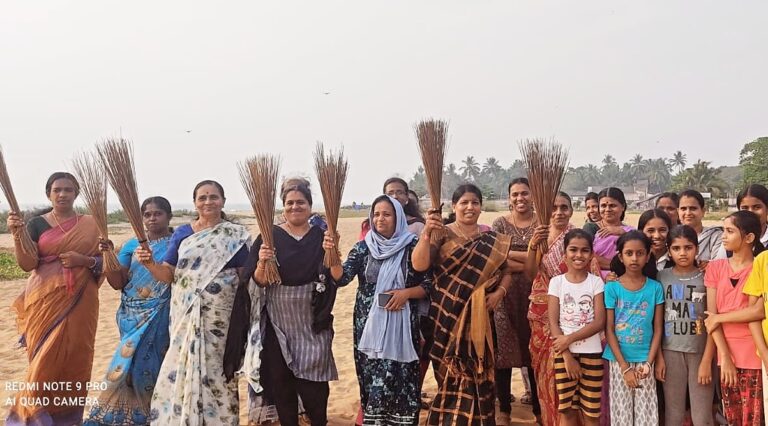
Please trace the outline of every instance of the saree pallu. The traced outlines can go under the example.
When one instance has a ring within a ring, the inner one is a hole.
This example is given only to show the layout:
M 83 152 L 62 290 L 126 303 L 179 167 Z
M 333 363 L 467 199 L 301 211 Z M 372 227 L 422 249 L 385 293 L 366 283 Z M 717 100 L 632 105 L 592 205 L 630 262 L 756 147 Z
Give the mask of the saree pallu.
M 593 243 L 593 247 L 594 255 L 609 259 L 613 259 L 617 253 L 617 243 L 619 236 L 617 235 L 609 235 L 603 236 L 595 235 Z M 599 276 L 604 280 L 611 270 L 605 269 L 606 270 L 601 270 Z M 625 233 L 635 229 L 631 226 L 622 224 L 621 226 Z
M 155 280 L 147 269 L 131 254 L 128 264 L 122 264 L 129 267 L 129 280 L 121 293 L 121 304 L 116 314 L 117 323 L 121 338 L 106 374 L 107 389 L 102 392 L 96 405 L 92 409 L 85 425 L 143 425 L 148 423 L 151 398 L 163 358 L 169 345 L 169 317 L 171 289 L 169 285 Z M 155 261 L 161 263 L 167 249 L 169 238 L 149 242 Z M 135 249 L 138 245 L 135 239 L 126 244 Z
M 534 372 L 536 376 L 537 389 L 541 408 L 542 424 L 546 426 L 559 425 L 558 399 L 555 386 L 554 351 L 549 327 L 548 312 L 548 289 L 551 278 L 567 272 L 564 254 L 564 242 L 565 234 L 574 227 L 570 225 L 550 244 L 548 252 L 541 257 L 539 271 L 533 282 L 528 315 L 531 328 L 530 350 Z M 597 261 L 593 258 L 590 267 L 590 273 L 600 276 L 600 270 Z
M 434 270 L 434 286 L 429 317 L 434 324 L 434 342 L 430 355 L 436 366 L 435 373 L 439 388 L 430 408 L 427 425 L 495 425 L 494 354 L 491 318 L 485 304 L 485 291 L 498 280 L 500 267 L 505 263 L 510 246 L 510 239 L 506 236 L 492 232 L 486 232 L 471 240 L 461 244 L 449 238 L 440 247 L 439 261 Z
M 16 396 L 16 403 L 10 410 L 7 425 L 37 424 L 42 425 L 76 424 L 82 422 L 87 383 L 90 379 L 94 352 L 95 335 L 98 321 L 98 285 L 93 273 L 87 267 L 63 268 L 57 255 L 70 251 L 89 256 L 98 256 L 98 228 L 91 216 L 79 216 L 63 222 L 60 226 L 46 230 L 40 237 L 38 243 L 39 263 L 28 280 L 24 291 L 13 303 L 21 339 L 27 350 L 29 366 L 25 381 L 37 389 L 21 391 Z M 63 382 L 70 390 L 53 391 L 44 389 L 44 384 Z M 27 405 L 22 405 L 21 400 L 38 401 Z
M 186 238 L 181 244 L 178 251 L 178 261 L 171 293 L 170 324 L 170 345 L 162 364 L 152 398 L 150 414 L 151 424 L 164 425 L 237 425 L 239 421 L 237 380 L 225 381 L 223 359 L 229 321 L 239 277 L 236 268 L 222 269 L 247 241 L 249 237 L 245 228 L 225 221 L 213 227 L 200 231 Z

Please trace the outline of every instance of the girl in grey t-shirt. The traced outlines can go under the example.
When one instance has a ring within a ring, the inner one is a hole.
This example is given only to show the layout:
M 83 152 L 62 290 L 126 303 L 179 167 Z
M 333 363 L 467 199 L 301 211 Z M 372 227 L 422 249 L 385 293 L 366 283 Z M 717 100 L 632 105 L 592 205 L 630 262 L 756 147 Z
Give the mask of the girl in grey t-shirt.
M 711 409 L 714 391 L 711 366 L 715 348 L 704 327 L 704 312 L 706 308 L 706 290 L 704 282 L 704 276 L 695 263 L 698 247 L 698 239 L 694 229 L 685 224 L 672 229 L 668 236 L 669 255 L 675 266 L 658 272 L 658 281 L 662 283 L 665 297 L 664 315 L 663 360 L 657 360 L 657 375 L 662 375 L 665 401 L 665 424 L 682 424 L 685 413 L 686 388 L 690 395 L 692 417 L 694 425 L 712 425 L 713 421 Z

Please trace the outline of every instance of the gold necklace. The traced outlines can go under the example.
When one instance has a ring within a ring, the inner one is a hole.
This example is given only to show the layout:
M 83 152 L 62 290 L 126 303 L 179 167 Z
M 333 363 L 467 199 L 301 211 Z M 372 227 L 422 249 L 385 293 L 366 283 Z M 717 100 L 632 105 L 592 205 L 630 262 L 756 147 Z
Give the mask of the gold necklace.
M 514 232 L 519 239 L 524 240 L 530 239 L 532 235 L 532 231 L 535 220 L 536 221 L 535 217 L 532 217 L 532 221 L 530 225 L 524 229 L 526 231 L 520 232 L 519 229 L 523 229 L 517 225 L 514 217 L 514 213 L 510 213 L 510 218 L 512 222 Z
M 459 236 L 466 240 L 470 240 L 472 238 L 467 237 L 465 233 L 461 230 L 460 225 L 459 226 L 456 222 L 452 228 L 460 234 Z M 479 225 L 476 224 L 476 234 L 480 234 L 480 229 Z
M 66 233 L 66 232 L 61 225 L 55 213 L 55 211 L 51 210 L 51 214 L 55 222 L 58 227 L 62 232 L 62 233 Z M 76 214 L 75 213 L 76 220 L 76 224 L 77 224 L 79 220 L 79 216 Z

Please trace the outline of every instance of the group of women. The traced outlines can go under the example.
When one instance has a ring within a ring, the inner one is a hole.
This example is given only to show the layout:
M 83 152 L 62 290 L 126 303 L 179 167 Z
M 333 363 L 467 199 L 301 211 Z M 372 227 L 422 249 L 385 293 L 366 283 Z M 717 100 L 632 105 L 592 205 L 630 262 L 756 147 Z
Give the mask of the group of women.
M 313 426 L 327 424 L 328 382 L 339 378 L 332 351 L 334 302 L 337 290 L 357 278 L 358 285 L 354 313 L 354 357 L 360 392 L 359 425 L 418 424 L 423 380 L 431 361 L 439 390 L 428 407 L 428 425 L 508 424 L 511 410 L 510 382 L 513 368 L 528 367 L 534 372 L 530 382 L 534 414 L 542 425 L 560 423 L 554 364 L 556 355 L 548 314 L 548 290 L 553 278 L 566 273 L 565 236 L 573 229 L 571 197 L 564 193 L 557 195 L 548 225 L 536 222 L 530 187 L 525 177 L 509 183 L 509 212 L 489 226 L 479 224 L 484 194 L 473 184 L 460 185 L 453 194 L 450 220 L 433 210 L 423 217 L 404 180 L 389 179 L 373 202 L 359 239 L 339 266 L 323 267 L 323 254 L 339 250 L 321 218 L 312 213 L 313 198 L 308 180 L 287 179 L 281 187 L 282 213 L 272 230 L 274 245 L 267 245 L 261 235 L 253 239 L 245 227 L 229 221 L 223 211 L 226 200 L 223 186 L 212 180 L 201 181 L 192 192 L 197 218 L 171 230 L 172 207 L 164 197 L 151 197 L 141 205 L 148 241 L 129 240 L 119 250 L 120 271 L 103 271 L 101 253 L 112 248 L 112 242 L 100 238 L 94 219 L 72 208 L 80 189 L 76 178 L 68 173 L 53 173 L 44 186 L 53 208 L 24 222 L 16 212 L 9 213 L 8 226 L 15 238 L 18 264 L 32 273 L 21 296 L 13 304 L 29 362 L 26 383 L 40 383 L 21 392 L 7 419 L 7 424 L 78 424 L 110 425 L 125 424 L 239 424 L 238 376 L 248 380 L 251 397 L 273 407 L 282 426 L 298 425 L 301 412 Z M 657 268 L 669 266 L 667 234 L 677 222 L 697 232 L 699 265 L 726 256 L 727 227 L 703 227 L 704 199 L 694 190 L 664 194 L 658 200 L 657 209 L 638 226 L 651 240 Z M 633 229 L 624 222 L 627 204 L 623 193 L 615 187 L 587 196 L 587 231 L 594 236 L 594 255 L 589 271 L 610 281 L 619 238 Z M 91 375 L 98 310 L 98 289 L 103 279 L 122 294 L 117 316 L 120 340 L 105 375 L 108 386 L 88 413 L 84 413 L 86 391 Z M 754 184 L 739 195 L 739 207 L 753 212 L 761 224 L 760 240 L 768 241 L 768 189 Z M 29 255 L 21 248 L 19 231 L 25 226 L 37 246 L 38 256 Z M 763 317 L 759 294 L 738 321 L 758 321 Z M 43 390 L 42 382 L 71 382 L 71 389 Z M 721 324 L 735 321 L 714 305 L 708 307 Z M 282 283 L 270 282 L 267 266 L 276 264 Z M 54 397 L 76 399 L 76 404 L 56 404 Z M 48 404 L 22 404 L 41 397 L 51 398 Z M 603 409 L 602 422 L 609 424 L 608 410 Z

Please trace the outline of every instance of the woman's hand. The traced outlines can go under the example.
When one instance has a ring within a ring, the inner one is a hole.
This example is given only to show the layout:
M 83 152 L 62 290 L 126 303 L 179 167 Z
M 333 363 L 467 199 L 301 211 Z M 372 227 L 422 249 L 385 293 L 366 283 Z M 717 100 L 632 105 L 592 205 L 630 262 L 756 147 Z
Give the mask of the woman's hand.
M 431 209 L 428 214 L 426 220 L 425 225 L 422 231 L 422 237 L 427 239 L 431 238 L 432 232 L 437 230 L 438 231 L 443 230 L 445 226 L 443 224 L 441 213 L 437 210 Z
M 153 254 L 151 249 L 146 249 L 141 246 L 136 248 L 134 253 L 137 259 L 141 263 L 146 265 L 154 263 Z
M 93 258 L 83 255 L 73 251 L 69 251 L 58 255 L 59 259 L 63 267 L 67 268 L 84 267 L 91 267 L 93 262 L 92 261 Z
M 709 385 L 712 381 L 712 367 L 711 362 L 700 362 L 698 370 L 697 378 L 698 384 L 703 385 Z
M 491 292 L 486 294 L 485 297 L 486 307 L 488 311 L 492 311 L 496 309 L 499 305 L 503 299 L 506 293 L 499 285 L 495 290 Z
M 573 343 L 569 337 L 565 335 L 561 335 L 557 336 L 553 336 L 549 337 L 553 340 L 553 348 L 557 354 L 561 354 L 568 350 L 569 346 Z
M 259 259 L 259 261 L 271 261 L 275 256 L 275 252 L 272 248 L 265 244 L 261 244 L 258 255 Z M 325 247 L 325 240 L 323 244 Z
M 705 273 L 709 261 L 702 261 L 698 263 L 699 271 L 703 273 L 704 271 Z
M 609 226 L 604 226 L 600 228 L 597 232 L 597 236 L 604 237 L 610 235 L 614 235 L 619 236 L 627 232 L 619 225 L 611 225 Z
M 100 238 L 99 239 L 99 251 L 110 251 L 114 250 L 114 245 L 112 241 L 108 239 Z
M 567 375 L 570 380 L 577 380 L 580 376 L 580 365 L 570 353 L 564 353 L 563 357 L 564 359 L 565 367 Z
M 733 387 L 737 386 L 738 381 L 737 376 L 737 371 L 733 362 L 728 355 L 721 358 L 721 364 L 720 368 L 721 372 L 721 380 L 725 385 L 729 387 Z
M 7 221 L 6 222 L 7 228 L 15 237 L 21 230 L 25 225 L 18 213 L 12 211 L 8 213 Z
M 711 313 L 709 311 L 705 311 L 706 318 L 704 320 L 705 327 L 708 333 L 712 333 L 715 330 L 720 326 L 720 318 L 719 314 Z
M 385 293 L 393 295 L 386 304 L 385 309 L 389 311 L 397 311 L 402 310 L 404 306 L 410 300 L 405 289 L 401 289 L 397 290 L 392 290 Z
M 627 367 L 619 367 L 624 371 L 623 378 L 626 386 L 632 389 L 639 387 L 639 380 L 636 373 L 635 368 L 631 368 Z
M 666 367 L 665 362 L 663 356 L 659 355 L 656 358 L 656 360 L 654 369 L 656 381 L 657 380 L 661 382 L 665 382 L 666 374 Z
M 335 239 L 333 237 L 330 233 L 329 231 L 325 231 L 322 246 L 325 251 L 334 251 L 336 247 Z M 261 249 L 260 251 L 260 260 L 261 258 Z M 263 244 L 261 248 L 265 247 Z
M 549 231 L 549 226 L 545 225 L 540 225 L 535 228 L 530 241 L 529 247 L 533 247 L 536 248 L 540 246 L 544 242 L 548 241 Z
M 642 363 L 636 367 L 635 366 L 636 377 L 640 380 L 646 379 L 648 377 L 653 373 L 653 368 L 650 363 L 646 362 Z
M 605 281 L 606 283 L 612 281 L 618 281 L 618 276 L 615 272 L 611 271 L 606 275 Z

